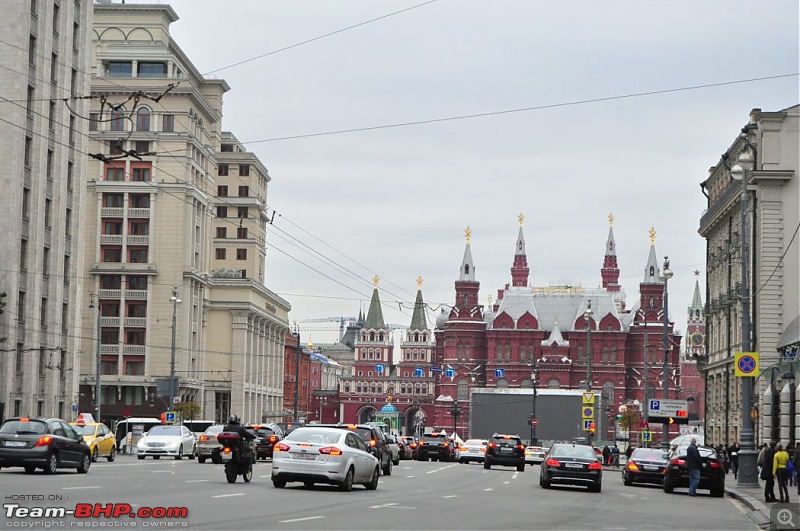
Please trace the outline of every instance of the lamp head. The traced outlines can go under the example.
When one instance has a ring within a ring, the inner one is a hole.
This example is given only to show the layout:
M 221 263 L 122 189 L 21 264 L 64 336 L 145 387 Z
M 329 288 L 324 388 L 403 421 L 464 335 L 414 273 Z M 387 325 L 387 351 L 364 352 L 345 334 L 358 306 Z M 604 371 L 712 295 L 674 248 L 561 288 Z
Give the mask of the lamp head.
M 747 172 L 751 171 L 755 165 L 755 159 L 751 150 L 748 146 L 740 154 L 738 158 L 738 165 L 741 166 L 744 171 Z

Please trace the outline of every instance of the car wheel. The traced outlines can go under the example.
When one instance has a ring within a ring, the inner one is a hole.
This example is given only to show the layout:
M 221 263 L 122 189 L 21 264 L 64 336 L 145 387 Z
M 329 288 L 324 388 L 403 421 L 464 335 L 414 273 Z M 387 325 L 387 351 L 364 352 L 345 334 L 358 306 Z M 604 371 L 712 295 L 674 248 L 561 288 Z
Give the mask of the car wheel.
M 594 485 L 590 485 L 588 489 L 591 492 L 597 492 L 597 493 L 601 492 L 601 483 L 598 483 Z
M 44 468 L 44 472 L 47 474 L 51 474 L 55 473 L 58 467 L 59 462 L 58 461 L 58 455 L 54 452 L 48 456 L 47 462 Z
M 112 462 L 115 460 L 116 454 L 116 447 L 114 447 L 112 446 L 109 456 L 107 456 L 107 460 L 108 462 Z
M 350 467 L 347 472 L 345 479 L 341 482 L 339 486 L 340 490 L 347 492 L 351 492 L 353 485 L 354 471 L 352 467 Z
M 87 452 L 83 457 L 81 464 L 77 469 L 77 472 L 81 474 L 86 474 L 90 467 L 92 461 L 90 456 Z
M 399 458 L 393 461 L 393 465 L 395 465 L 396 466 L 400 464 L 400 460 Z
M 35 466 L 25 466 L 25 472 L 29 474 L 31 474 L 35 472 L 36 468 Z
M 99 450 L 97 446 L 95 446 L 92 452 L 91 457 L 91 461 L 93 462 L 97 462 L 99 455 Z
M 179 449 L 178 453 L 175 457 L 175 460 L 181 460 L 183 455 L 182 452 L 182 446 L 180 446 Z
M 286 485 L 286 481 L 279 479 L 273 478 L 272 481 L 274 487 L 279 489 L 283 489 Z
M 666 493 L 673 493 L 674 487 L 674 485 L 665 477 L 663 485 L 663 491 Z
M 517 466 L 517 470 L 518 472 L 522 472 L 525 471 L 525 464 L 524 462 L 518 465 Z
M 540 483 L 539 481 L 540 487 L 541 487 L 545 489 L 549 489 L 551 485 L 549 481 L 545 481 L 540 475 Z
M 197 459 L 200 464 L 201 464 L 205 463 L 206 459 L 206 457 L 204 456 L 200 456 L 198 455 Z
M 458 462 L 459 464 L 463 464 L 466 462 L 462 459 L 459 459 Z
M 384 475 L 389 476 L 391 475 L 392 471 L 392 462 L 393 461 L 389 460 L 383 470 Z
M 622 476 L 623 482 L 625 486 L 629 486 L 633 485 L 633 482 L 629 475 L 623 473 Z
M 140 460 L 144 460 L 145 458 L 145 456 L 143 455 L 139 455 L 136 457 Z
M 485 457 L 484 462 L 484 469 L 490 469 L 491 467 L 491 463 L 489 459 Z
M 304 483 L 304 487 L 308 489 L 309 489 L 313 488 L 315 483 L 312 481 L 305 481 Z
M 373 473 L 371 481 L 365 485 L 367 490 L 376 490 L 378 486 L 380 472 L 378 467 L 376 467 Z
M 713 488 L 710 493 L 712 497 L 724 497 L 724 484 L 720 484 Z

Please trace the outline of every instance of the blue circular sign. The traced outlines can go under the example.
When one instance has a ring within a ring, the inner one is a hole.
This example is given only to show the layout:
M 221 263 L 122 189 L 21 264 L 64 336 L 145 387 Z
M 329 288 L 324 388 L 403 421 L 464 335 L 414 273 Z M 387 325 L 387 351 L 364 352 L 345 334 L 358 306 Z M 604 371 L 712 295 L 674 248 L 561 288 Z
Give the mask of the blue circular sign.
M 753 373 L 756 369 L 756 361 L 754 357 L 750 355 L 744 355 L 740 357 L 738 363 L 738 367 L 739 371 L 745 374 L 749 374 Z

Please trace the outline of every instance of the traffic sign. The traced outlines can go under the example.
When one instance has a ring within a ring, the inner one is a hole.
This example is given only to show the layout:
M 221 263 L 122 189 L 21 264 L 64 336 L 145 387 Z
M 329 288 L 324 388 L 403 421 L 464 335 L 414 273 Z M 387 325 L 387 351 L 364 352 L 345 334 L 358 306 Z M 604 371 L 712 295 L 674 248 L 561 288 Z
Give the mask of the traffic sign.
M 652 433 L 649 431 L 643 431 L 642 434 L 642 441 L 646 442 L 650 442 L 652 437 Z
M 588 420 L 583 420 L 583 431 L 591 431 L 593 423 L 594 422 L 590 419 L 586 419 Z
M 173 411 L 166 411 L 164 419 L 166 424 L 174 424 L 176 415 L 177 414 Z
M 534 426 L 536 426 L 538 424 L 538 420 L 535 418 L 534 417 L 531 421 L 531 425 Z
M 759 354 L 755 352 L 741 352 L 735 354 L 735 377 L 757 377 L 759 373 Z
M 595 396 L 594 393 L 589 392 L 585 392 L 581 395 L 583 395 L 583 404 L 586 405 L 590 405 L 594 404 L 594 400 Z
M 504 376 L 504 369 L 502 368 L 496 368 L 495 371 L 495 377 L 498 378 L 503 378 Z
M 654 422 L 669 422 L 669 418 L 673 418 L 675 423 L 688 423 L 688 402 L 683 400 L 648 399 L 648 420 Z
M 583 406 L 582 409 L 582 418 L 585 419 L 593 419 L 594 417 L 594 408 L 591 406 Z

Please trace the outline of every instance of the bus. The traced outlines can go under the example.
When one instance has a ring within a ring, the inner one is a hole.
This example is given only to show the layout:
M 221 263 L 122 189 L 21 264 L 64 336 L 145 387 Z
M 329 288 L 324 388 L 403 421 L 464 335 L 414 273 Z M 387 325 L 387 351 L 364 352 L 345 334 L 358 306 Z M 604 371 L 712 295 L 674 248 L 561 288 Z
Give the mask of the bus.
M 162 424 L 160 418 L 150 417 L 133 417 L 122 420 L 117 423 L 115 432 L 117 448 L 118 452 L 127 453 L 129 442 L 131 449 L 135 447 L 139 438 L 153 427 Z
M 206 429 L 213 425 L 218 424 L 226 424 L 224 423 L 218 423 L 212 420 L 184 420 L 180 423 L 187 427 L 194 433 L 204 433 Z

